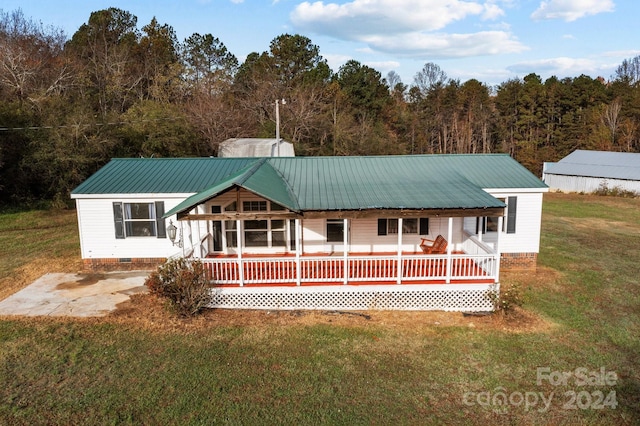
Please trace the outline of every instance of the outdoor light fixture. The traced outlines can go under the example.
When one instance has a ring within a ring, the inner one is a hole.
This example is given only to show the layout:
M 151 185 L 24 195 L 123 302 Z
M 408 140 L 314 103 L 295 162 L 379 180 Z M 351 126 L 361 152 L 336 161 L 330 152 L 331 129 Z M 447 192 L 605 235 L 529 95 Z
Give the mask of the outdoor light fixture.
M 173 224 L 171 220 L 168 226 L 167 227 L 167 233 L 169 238 L 172 243 L 172 245 L 182 248 L 183 243 L 182 240 L 182 235 L 180 235 L 180 237 L 177 242 L 175 241 L 177 236 L 177 227 Z

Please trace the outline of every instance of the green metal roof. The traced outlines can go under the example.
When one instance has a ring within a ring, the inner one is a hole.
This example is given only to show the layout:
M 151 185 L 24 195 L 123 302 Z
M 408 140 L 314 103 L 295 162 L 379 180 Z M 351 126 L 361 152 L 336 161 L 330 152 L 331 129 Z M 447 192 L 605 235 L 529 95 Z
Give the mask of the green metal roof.
M 293 211 L 354 210 L 377 209 L 449 209 L 494 208 L 504 207 L 503 203 L 485 192 L 483 188 L 499 189 L 504 188 L 546 188 L 545 184 L 509 156 L 501 154 L 470 154 L 466 155 L 427 155 L 405 156 L 247 158 L 120 159 L 113 160 L 73 191 L 74 198 L 81 198 L 81 194 L 164 193 L 196 193 L 165 215 L 185 211 L 234 187 L 241 187 L 280 204 Z
M 292 211 L 299 212 L 299 207 L 294 195 L 290 192 L 287 184 L 272 166 L 266 162 L 266 157 L 248 165 L 207 189 L 188 198 L 168 212 L 165 216 L 169 216 L 175 213 L 190 209 L 194 206 L 204 202 L 235 187 L 239 187 L 244 188 L 265 198 L 275 202 Z
M 72 197 L 79 194 L 145 194 L 149 193 L 172 194 L 179 194 L 200 192 L 242 168 L 256 161 L 256 158 L 231 158 L 221 161 L 217 158 L 130 158 L 126 159 L 113 159 L 71 192 Z

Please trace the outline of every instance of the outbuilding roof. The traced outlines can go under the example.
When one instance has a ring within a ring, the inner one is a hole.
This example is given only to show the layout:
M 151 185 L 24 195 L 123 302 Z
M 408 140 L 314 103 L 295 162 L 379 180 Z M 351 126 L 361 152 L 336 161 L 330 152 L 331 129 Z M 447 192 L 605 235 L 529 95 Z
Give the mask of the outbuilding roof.
M 557 162 L 549 166 L 545 173 L 550 174 L 573 176 L 579 176 L 628 180 L 640 180 L 640 153 L 630 153 L 601 151 L 577 150 Z
M 296 212 L 307 211 L 385 209 L 458 209 L 501 208 L 506 205 L 483 190 L 488 189 L 546 189 L 546 185 L 508 155 L 496 154 L 470 155 L 423 155 L 401 156 L 249 158 L 114 159 L 72 192 L 72 198 L 82 198 L 82 194 L 173 193 L 189 193 L 194 194 L 165 215 L 188 211 L 196 205 L 236 187 L 244 188 Z

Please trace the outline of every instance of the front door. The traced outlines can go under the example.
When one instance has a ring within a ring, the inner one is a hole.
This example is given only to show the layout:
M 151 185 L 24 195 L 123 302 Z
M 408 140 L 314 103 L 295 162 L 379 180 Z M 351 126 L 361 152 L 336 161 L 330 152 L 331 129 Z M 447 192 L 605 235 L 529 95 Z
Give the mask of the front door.
M 222 221 L 212 221 L 212 226 L 213 252 L 223 252 L 222 227 Z

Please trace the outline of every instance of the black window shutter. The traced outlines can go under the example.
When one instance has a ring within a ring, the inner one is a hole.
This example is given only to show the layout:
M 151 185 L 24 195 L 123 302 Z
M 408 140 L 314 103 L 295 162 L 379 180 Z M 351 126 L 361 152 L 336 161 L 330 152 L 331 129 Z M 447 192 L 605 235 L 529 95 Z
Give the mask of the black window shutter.
M 429 235 L 429 219 L 427 218 L 420 218 L 419 221 L 419 235 Z
M 157 231 L 157 238 L 166 238 L 165 218 L 161 217 L 165 214 L 164 206 L 164 201 L 156 201 L 155 204 L 156 221 Z
M 124 239 L 125 237 L 124 225 L 123 212 L 123 206 L 121 202 L 113 202 L 114 223 L 115 231 L 115 239 Z
M 516 223 L 517 201 L 517 197 L 508 197 L 507 220 L 507 233 L 510 234 L 516 233 Z
M 378 219 L 378 236 L 383 236 L 387 235 L 387 219 Z

